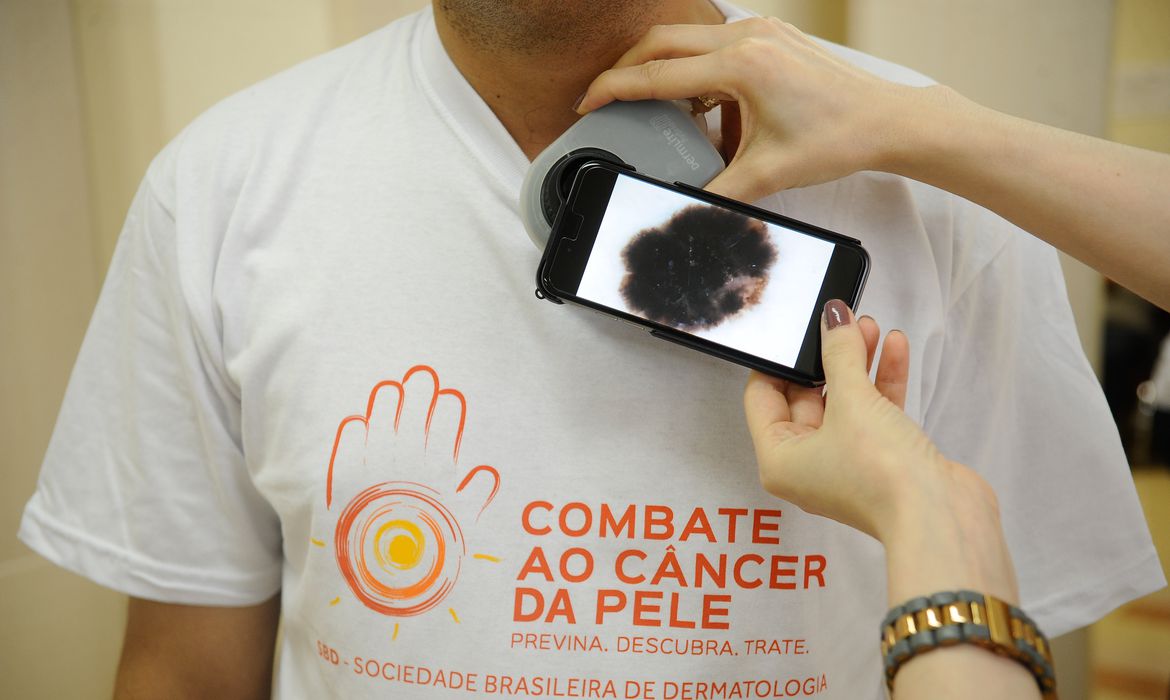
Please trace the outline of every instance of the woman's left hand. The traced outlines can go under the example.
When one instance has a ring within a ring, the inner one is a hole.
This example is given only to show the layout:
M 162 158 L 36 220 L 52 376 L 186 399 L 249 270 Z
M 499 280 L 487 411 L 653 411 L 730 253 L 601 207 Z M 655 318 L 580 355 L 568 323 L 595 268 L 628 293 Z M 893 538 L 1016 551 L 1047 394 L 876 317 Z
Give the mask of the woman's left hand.
M 593 81 L 576 108 L 582 114 L 615 100 L 711 98 L 722 102 L 723 151 L 730 165 L 706 187 L 710 191 L 750 202 L 778 190 L 822 183 L 862 170 L 880 169 L 902 139 L 916 132 L 914 119 L 927 118 L 930 91 L 887 82 L 835 57 L 793 26 L 776 19 L 754 18 L 721 25 L 666 25 L 654 27 L 610 68 Z

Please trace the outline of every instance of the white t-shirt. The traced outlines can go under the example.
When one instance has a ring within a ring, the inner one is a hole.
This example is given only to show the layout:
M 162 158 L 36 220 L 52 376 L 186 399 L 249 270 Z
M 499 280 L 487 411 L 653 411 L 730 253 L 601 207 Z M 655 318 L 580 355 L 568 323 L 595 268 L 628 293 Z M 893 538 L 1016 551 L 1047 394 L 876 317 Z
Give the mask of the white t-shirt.
M 533 297 L 536 251 L 518 219 L 517 197 L 527 159 L 447 58 L 426 10 L 234 96 L 198 119 L 155 159 L 132 206 L 20 532 L 24 541 L 53 561 L 133 596 L 196 605 L 248 605 L 281 592 L 284 628 L 276 695 L 283 698 L 520 696 L 656 698 L 795 697 L 880 697 L 877 624 L 886 610 L 882 548 L 864 535 L 776 500 L 761 491 L 741 411 L 742 368 L 652 338 L 629 326 Z M 949 456 L 978 468 L 998 491 L 1026 608 L 1052 635 L 1077 627 L 1164 583 L 1107 408 L 1077 340 L 1054 252 L 984 210 L 932 188 L 893 176 L 865 173 L 766 200 L 774 210 L 862 239 L 874 262 L 863 309 L 911 338 L 914 362 L 907 409 Z M 887 78 L 922 82 L 921 76 L 841 48 L 842 54 Z

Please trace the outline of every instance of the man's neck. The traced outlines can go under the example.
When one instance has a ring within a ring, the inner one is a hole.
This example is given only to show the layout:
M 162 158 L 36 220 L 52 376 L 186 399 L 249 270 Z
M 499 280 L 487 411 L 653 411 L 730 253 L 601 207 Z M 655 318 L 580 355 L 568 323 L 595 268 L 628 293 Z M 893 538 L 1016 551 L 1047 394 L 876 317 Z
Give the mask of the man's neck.
M 725 21 L 722 14 L 707 0 L 664 0 L 660 2 L 638 1 L 637 17 L 624 25 L 626 29 L 616 38 L 610 25 L 599 22 L 596 42 L 566 50 L 546 49 L 535 50 L 485 44 L 482 37 L 476 37 L 461 29 L 459 19 L 447 15 L 440 2 L 435 2 L 435 16 L 438 32 L 445 49 L 459 70 L 499 119 L 529 159 L 533 158 L 579 118 L 572 108 L 577 98 L 597 75 L 611 66 L 647 29 L 657 24 L 713 24 Z

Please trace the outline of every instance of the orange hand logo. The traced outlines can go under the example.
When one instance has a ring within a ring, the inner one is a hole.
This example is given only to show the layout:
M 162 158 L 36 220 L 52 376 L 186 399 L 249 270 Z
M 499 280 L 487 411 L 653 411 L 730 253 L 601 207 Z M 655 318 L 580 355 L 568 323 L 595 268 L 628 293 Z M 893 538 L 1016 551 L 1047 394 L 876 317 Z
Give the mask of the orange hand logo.
M 333 540 L 337 565 L 352 594 L 368 608 L 388 616 L 415 616 L 431 610 L 446 598 L 458 579 L 467 548 L 459 518 L 440 500 L 440 491 L 413 480 L 385 480 L 363 489 L 346 504 L 336 521 Z M 364 414 L 347 416 L 338 426 L 326 478 L 326 509 L 333 510 L 335 477 L 344 469 L 405 474 L 417 479 L 437 462 L 442 466 L 455 467 L 466 421 L 467 405 L 463 394 L 452 388 L 441 388 L 436 371 L 420 364 L 407 371 L 401 381 L 381 381 L 372 388 Z M 489 477 L 492 486 L 475 514 L 476 521 L 498 492 L 500 475 L 492 466 L 480 465 L 470 470 L 453 490 L 460 495 L 478 475 Z M 495 561 L 489 554 L 475 557 Z M 450 614 L 458 622 L 454 609 Z

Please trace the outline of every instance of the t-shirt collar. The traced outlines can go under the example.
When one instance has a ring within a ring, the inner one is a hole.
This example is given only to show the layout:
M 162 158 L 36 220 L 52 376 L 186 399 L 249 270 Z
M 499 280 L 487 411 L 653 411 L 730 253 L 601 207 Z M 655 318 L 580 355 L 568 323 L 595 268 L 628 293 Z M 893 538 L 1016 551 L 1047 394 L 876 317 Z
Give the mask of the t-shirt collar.
M 427 7 L 421 14 L 416 30 L 411 55 L 414 75 L 418 76 L 423 91 L 440 116 L 452 129 L 464 145 L 480 161 L 492 178 L 510 194 L 517 197 L 530 162 L 521 149 L 487 105 L 466 80 L 445 51 L 437 32 L 432 9 Z M 711 0 L 729 22 L 752 16 L 743 10 L 720 0 Z
M 452 129 L 464 145 L 480 161 L 492 178 L 509 192 L 517 196 L 529 162 L 526 156 L 492 111 L 461 74 L 446 52 L 437 33 L 432 9 L 427 8 L 423 12 L 416 30 L 411 58 L 422 89 L 440 116 Z

